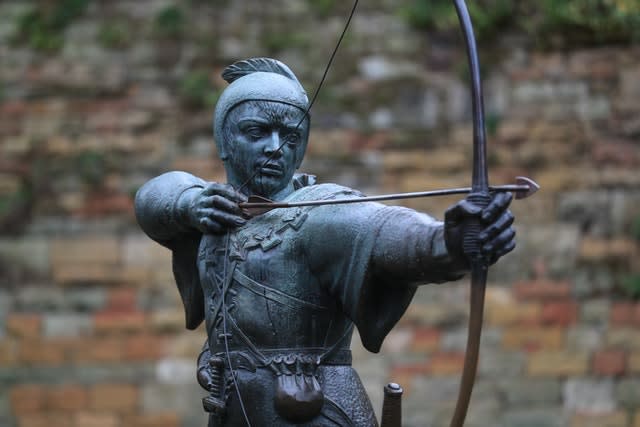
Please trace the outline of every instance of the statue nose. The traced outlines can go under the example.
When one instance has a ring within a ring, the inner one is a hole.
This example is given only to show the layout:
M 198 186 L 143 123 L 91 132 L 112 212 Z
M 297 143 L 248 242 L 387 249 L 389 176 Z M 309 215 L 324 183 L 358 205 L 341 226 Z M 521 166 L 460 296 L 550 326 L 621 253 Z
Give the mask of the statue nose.
M 280 144 L 281 144 L 279 133 L 277 131 L 273 131 L 268 139 L 265 144 L 264 151 L 268 156 L 277 156 L 282 153 Z

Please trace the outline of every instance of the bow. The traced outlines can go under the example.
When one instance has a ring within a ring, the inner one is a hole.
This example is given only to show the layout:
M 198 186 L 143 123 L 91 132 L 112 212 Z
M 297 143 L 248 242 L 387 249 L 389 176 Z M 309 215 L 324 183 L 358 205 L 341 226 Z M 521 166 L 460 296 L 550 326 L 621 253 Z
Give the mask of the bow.
M 482 257 L 478 235 L 481 231 L 480 219 L 473 218 L 469 220 L 463 240 L 463 248 L 470 261 L 471 271 L 470 310 L 466 353 L 457 402 L 450 426 L 455 427 L 461 427 L 464 423 L 476 375 L 483 318 L 485 292 L 488 269 L 488 261 Z M 473 157 L 472 190 L 468 197 L 470 201 L 481 207 L 486 207 L 490 201 L 486 155 L 486 136 L 484 122 L 484 111 L 478 54 L 470 16 L 464 0 L 453 0 L 465 40 L 471 77 L 471 86 L 473 114 Z

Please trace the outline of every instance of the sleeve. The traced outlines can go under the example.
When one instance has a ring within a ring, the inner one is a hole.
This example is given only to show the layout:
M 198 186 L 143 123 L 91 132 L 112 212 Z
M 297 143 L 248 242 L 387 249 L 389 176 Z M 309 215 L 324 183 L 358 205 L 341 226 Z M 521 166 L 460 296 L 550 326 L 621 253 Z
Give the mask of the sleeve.
M 338 299 L 345 313 L 357 325 L 364 347 L 373 352 L 378 352 L 384 339 L 406 310 L 419 284 L 436 283 L 459 279 L 465 271 L 448 256 L 443 236 L 443 224 L 424 214 L 405 208 L 366 203 L 350 209 L 331 207 L 322 207 L 334 220 L 325 225 L 319 224 L 320 249 L 315 252 L 322 258 L 329 257 L 333 261 L 323 264 L 326 271 L 323 282 L 328 284 L 329 292 Z
M 203 188 L 207 182 L 185 172 L 169 172 L 153 179 L 146 183 L 138 190 L 135 200 L 135 210 L 137 219 L 142 229 L 149 237 L 172 251 L 172 264 L 174 276 L 185 310 L 186 326 L 189 330 L 197 328 L 204 318 L 204 297 L 199 280 L 196 262 L 199 245 L 202 235 L 197 231 L 186 227 L 181 219 L 177 208 L 180 197 L 187 190 L 198 187 Z

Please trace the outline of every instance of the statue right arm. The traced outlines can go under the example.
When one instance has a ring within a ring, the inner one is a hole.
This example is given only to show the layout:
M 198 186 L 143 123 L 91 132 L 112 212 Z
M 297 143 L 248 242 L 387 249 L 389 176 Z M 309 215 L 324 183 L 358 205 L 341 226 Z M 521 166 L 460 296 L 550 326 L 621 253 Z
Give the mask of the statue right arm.
M 165 246 L 170 246 L 171 241 L 183 234 L 197 232 L 189 223 L 188 212 L 188 204 L 191 194 L 194 190 L 201 191 L 205 188 L 207 182 L 195 176 L 185 172 L 174 171 L 166 173 L 150 180 L 139 189 L 135 198 L 135 211 L 138 222 L 145 233 L 152 239 Z
M 168 172 L 153 179 L 142 186 L 136 195 L 135 206 L 136 215 L 141 228 L 153 239 L 167 247 L 172 247 L 172 241 L 186 233 L 223 234 L 229 229 L 243 225 L 246 221 L 237 203 L 245 201 L 247 197 L 235 191 L 230 185 L 213 182 L 208 182 L 185 172 Z

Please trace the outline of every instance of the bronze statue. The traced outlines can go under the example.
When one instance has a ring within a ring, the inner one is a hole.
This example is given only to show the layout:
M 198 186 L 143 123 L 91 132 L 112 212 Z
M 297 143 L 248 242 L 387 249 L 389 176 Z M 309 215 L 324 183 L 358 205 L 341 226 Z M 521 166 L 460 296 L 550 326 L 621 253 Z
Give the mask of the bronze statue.
M 335 184 L 317 184 L 312 176 L 295 173 L 302 161 L 307 145 L 310 124 L 307 95 L 290 68 L 276 60 L 261 58 L 237 62 L 224 70 L 223 77 L 230 83 L 217 104 L 214 121 L 215 142 L 227 173 L 227 184 L 208 182 L 184 172 L 169 172 L 146 183 L 136 195 L 136 213 L 141 227 L 151 238 L 172 250 L 175 279 L 184 303 L 187 327 L 194 330 L 204 319 L 209 338 L 199 359 L 198 381 L 211 393 L 204 401 L 210 416 L 209 426 L 253 425 L 376 426 L 372 409 L 357 374 L 351 367 L 350 343 L 353 326 L 357 326 L 365 348 L 377 353 L 383 340 L 406 309 L 418 285 L 456 280 L 471 268 L 463 246 L 468 217 L 474 219 L 479 228 L 479 256 L 491 264 L 514 248 L 513 216 L 508 210 L 512 195 L 506 192 L 493 192 L 485 209 L 465 199 L 448 209 L 443 223 L 415 210 L 369 202 L 354 204 L 307 206 L 276 209 L 252 217 L 245 208 L 249 196 L 255 195 L 275 201 L 329 200 L 360 197 L 358 191 Z
M 146 183 L 136 195 L 136 213 L 141 227 L 153 239 L 172 250 L 174 274 L 185 308 L 187 328 L 194 329 L 205 319 L 208 339 L 198 359 L 197 381 L 210 393 L 203 401 L 210 427 L 243 425 L 278 426 L 374 426 L 378 424 L 358 376 L 351 367 L 350 340 L 355 324 L 366 349 L 376 353 L 390 330 L 408 307 L 418 285 L 451 281 L 471 272 L 471 306 L 466 357 L 452 427 L 463 426 L 476 372 L 488 266 L 515 248 L 514 218 L 508 209 L 514 192 L 519 199 L 529 196 L 539 188 L 531 179 L 520 178 L 517 185 L 489 187 L 479 62 L 471 22 L 464 0 L 453 0 L 464 34 L 470 66 L 474 127 L 472 187 L 371 197 L 337 184 L 316 184 L 314 176 L 297 173 L 308 143 L 311 103 L 291 69 L 274 59 L 256 58 L 238 62 L 226 68 L 222 76 L 229 84 L 216 105 L 213 127 L 216 144 L 227 174 L 227 184 L 208 182 L 184 172 L 169 172 Z M 373 201 L 465 193 L 469 196 L 447 209 L 443 223 L 411 209 L 385 206 Z M 383 427 L 399 427 L 401 387 L 392 383 L 386 386 L 382 419 Z M 356 8 L 356 0 L 341 39 Z

